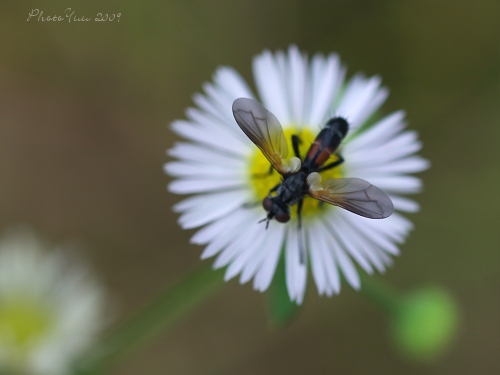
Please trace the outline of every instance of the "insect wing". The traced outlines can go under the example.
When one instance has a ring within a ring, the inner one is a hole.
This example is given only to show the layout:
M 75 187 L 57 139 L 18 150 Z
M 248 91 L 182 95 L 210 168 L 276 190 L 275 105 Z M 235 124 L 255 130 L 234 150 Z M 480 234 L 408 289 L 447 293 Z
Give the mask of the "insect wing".
M 389 217 L 394 211 L 394 207 L 392 201 L 382 190 L 366 181 L 358 178 L 346 178 L 330 179 L 321 183 L 321 178 L 318 173 L 313 173 L 308 177 L 309 189 L 308 194 L 317 199 L 343 208 L 361 216 L 373 219 L 381 219 Z
M 285 160 L 288 155 L 288 146 L 281 126 L 276 116 L 266 109 L 259 103 L 251 99 L 245 98 L 237 98 L 232 105 L 233 114 L 236 121 L 241 129 L 248 137 L 262 152 L 275 169 L 281 174 L 287 174 L 296 172 L 300 167 L 300 160 L 294 157 L 288 162 Z

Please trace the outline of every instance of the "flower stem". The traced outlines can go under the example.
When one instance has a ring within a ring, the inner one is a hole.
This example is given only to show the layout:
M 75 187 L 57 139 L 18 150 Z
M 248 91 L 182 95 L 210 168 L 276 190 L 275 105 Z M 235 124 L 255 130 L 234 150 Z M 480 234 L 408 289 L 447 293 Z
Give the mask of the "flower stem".
M 399 293 L 386 284 L 361 274 L 361 279 L 362 283 L 361 288 L 361 292 L 368 297 L 371 301 L 391 315 L 394 316 L 403 308 L 406 300 L 404 295 Z
M 179 319 L 210 296 L 217 288 L 223 284 L 223 270 L 215 271 L 209 267 L 205 266 L 187 277 L 176 285 L 169 288 L 158 297 L 140 311 L 114 330 L 88 353 L 86 357 L 78 364 L 75 374 L 80 375 L 90 375 L 107 373 L 107 369 L 123 360 L 129 353 L 148 342 L 153 340 L 161 333 L 172 327 Z

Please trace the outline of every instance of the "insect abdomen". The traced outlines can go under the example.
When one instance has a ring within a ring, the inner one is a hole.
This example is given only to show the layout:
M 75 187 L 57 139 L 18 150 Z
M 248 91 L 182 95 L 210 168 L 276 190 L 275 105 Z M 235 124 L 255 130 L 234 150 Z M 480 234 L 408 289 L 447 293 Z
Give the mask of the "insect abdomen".
M 325 163 L 332 153 L 334 153 L 346 135 L 348 131 L 349 126 L 346 120 L 340 117 L 336 117 L 329 120 L 320 132 L 311 146 L 304 161 L 304 164 L 310 167 L 318 167 Z

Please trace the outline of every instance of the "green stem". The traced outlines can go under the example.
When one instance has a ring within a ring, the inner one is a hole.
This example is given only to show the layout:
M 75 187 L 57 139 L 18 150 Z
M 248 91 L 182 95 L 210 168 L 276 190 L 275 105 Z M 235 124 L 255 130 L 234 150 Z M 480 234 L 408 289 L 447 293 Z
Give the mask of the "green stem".
M 223 270 L 215 271 L 206 266 L 184 279 L 175 286 L 168 289 L 138 313 L 113 331 L 96 346 L 91 351 L 77 367 L 76 375 L 102 374 L 111 366 L 119 362 L 132 351 L 152 340 L 172 326 L 182 317 L 212 294 L 223 283 Z
M 290 322 L 296 315 L 299 311 L 300 307 L 295 302 L 291 301 L 288 292 L 286 282 L 285 250 L 283 249 L 274 275 L 273 280 L 267 293 L 267 306 L 271 325 L 275 328 L 282 327 Z
M 392 315 L 397 314 L 403 307 L 405 303 L 405 297 L 387 285 L 370 277 L 361 274 L 361 279 L 362 283 L 361 288 L 361 292 L 369 298 L 374 303 Z

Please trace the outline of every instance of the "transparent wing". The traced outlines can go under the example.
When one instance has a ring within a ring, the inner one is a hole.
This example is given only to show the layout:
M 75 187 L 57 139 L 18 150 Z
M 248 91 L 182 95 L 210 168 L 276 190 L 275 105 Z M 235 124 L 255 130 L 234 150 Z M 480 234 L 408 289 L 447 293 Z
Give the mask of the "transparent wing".
M 236 121 L 241 129 L 249 138 L 262 152 L 276 170 L 282 174 L 287 174 L 296 172 L 300 167 L 300 160 L 294 157 L 287 161 L 288 151 L 288 147 L 281 125 L 276 117 L 259 103 L 251 99 L 245 98 L 237 98 L 232 105 L 233 114 Z
M 331 179 L 321 182 L 321 177 L 317 172 L 309 174 L 307 181 L 309 185 L 308 195 L 320 200 L 343 208 L 361 216 L 373 219 L 381 219 L 389 217 L 394 212 L 394 207 L 390 198 L 380 189 L 366 181 L 358 178 L 345 178 Z

